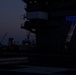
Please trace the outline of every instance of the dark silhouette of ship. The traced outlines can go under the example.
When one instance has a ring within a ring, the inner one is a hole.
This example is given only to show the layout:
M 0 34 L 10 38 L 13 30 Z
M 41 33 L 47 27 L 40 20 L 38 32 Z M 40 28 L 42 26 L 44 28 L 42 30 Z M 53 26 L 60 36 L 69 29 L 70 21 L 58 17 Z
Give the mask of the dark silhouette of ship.
M 23 29 L 25 29 L 35 34 L 36 34 L 36 47 L 33 52 L 32 50 L 29 57 L 30 61 L 30 64 L 35 65 L 41 65 L 57 67 L 66 67 L 71 68 L 76 67 L 75 62 L 76 64 L 76 37 L 75 39 L 76 35 L 75 23 L 72 22 L 75 22 L 76 8 L 76 1 L 72 0 L 73 1 L 69 0 L 70 1 L 66 0 L 21 0 L 25 3 L 27 7 L 25 7 L 26 15 L 23 15 L 23 20 L 25 20 L 25 23 L 20 27 Z

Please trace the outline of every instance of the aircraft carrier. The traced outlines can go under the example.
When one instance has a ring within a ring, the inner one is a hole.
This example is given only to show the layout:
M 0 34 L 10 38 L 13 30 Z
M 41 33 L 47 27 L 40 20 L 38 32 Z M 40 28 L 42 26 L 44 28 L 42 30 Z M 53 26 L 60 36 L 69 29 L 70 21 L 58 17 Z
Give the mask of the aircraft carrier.
M 23 16 L 23 20 L 25 21 L 23 25 L 20 27 L 23 29 L 25 29 L 35 34 L 36 34 L 36 48 L 33 55 L 30 56 L 30 59 L 35 59 L 36 61 L 32 60 L 34 61 L 30 60 L 33 62 L 37 62 L 38 64 L 38 62 L 43 65 L 43 62 L 46 66 L 49 65 L 47 66 L 52 66 L 59 67 L 57 66 L 63 67 L 67 67 L 69 68 L 76 67 L 75 64 L 76 60 L 75 62 L 76 56 L 76 40 L 75 42 L 76 32 L 75 34 L 76 30 L 75 28 L 76 22 L 75 24 L 76 20 L 76 4 L 75 6 L 76 1 L 72 0 L 73 1 L 69 0 L 70 1 L 66 0 L 50 0 L 52 1 L 48 0 L 23 0 L 23 1 L 27 7 L 25 7 L 26 14 L 24 15 Z M 37 63 L 36 65 L 38 65 Z M 40 61 L 41 60 L 43 61 Z M 57 63 L 54 63 L 55 62 Z
M 1 72 L 2 74 L 5 70 L 5 73 L 9 72 L 17 74 L 23 74 L 23 73 L 27 75 L 33 74 L 46 75 L 65 75 L 70 74 L 68 75 L 76 74 L 76 41 L 76 28 L 75 30 L 76 22 L 76 1 L 74 0 L 41 0 L 21 0 L 25 3 L 26 7 L 24 8 L 26 13 L 26 14 L 23 15 L 23 20 L 25 21 L 21 26 L 22 29 L 25 29 L 31 32 L 32 33 L 36 34 L 36 47 L 27 51 L 15 53 L 5 53 L 10 56 L 11 56 L 10 60 L 8 59 L 1 59 L 1 62 L 7 62 L 7 60 L 9 60 L 9 63 L 4 63 L 1 68 Z M 11 57 L 15 55 L 19 57 L 17 57 L 13 58 Z M 18 62 L 14 64 L 13 62 L 14 60 Z M 8 68 L 4 67 L 3 66 L 8 66 Z M 10 68 L 9 66 L 10 64 Z

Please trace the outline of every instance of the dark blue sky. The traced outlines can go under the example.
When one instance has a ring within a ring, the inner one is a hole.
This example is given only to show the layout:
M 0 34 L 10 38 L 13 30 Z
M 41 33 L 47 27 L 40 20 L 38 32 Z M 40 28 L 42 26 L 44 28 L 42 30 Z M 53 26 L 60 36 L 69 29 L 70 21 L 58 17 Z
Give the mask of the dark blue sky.
M 0 0 L 0 40 L 1 40 L 3 36 L 7 31 L 8 33 L 6 37 L 3 42 L 3 44 L 7 44 L 8 39 L 9 37 L 13 37 L 15 40 L 16 41 L 20 43 L 21 43 L 22 40 L 25 39 L 27 32 L 26 30 L 19 28 L 21 27 L 21 23 L 23 22 L 20 18 L 20 16 L 24 14 L 25 13 L 24 9 L 24 5 L 26 5 L 20 0 Z

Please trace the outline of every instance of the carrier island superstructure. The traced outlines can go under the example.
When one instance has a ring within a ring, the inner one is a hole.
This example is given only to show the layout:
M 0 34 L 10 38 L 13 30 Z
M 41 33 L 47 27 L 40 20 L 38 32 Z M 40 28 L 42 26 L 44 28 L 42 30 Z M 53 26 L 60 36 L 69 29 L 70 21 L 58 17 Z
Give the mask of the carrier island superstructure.
M 26 20 L 24 24 L 21 28 L 23 28 L 36 34 L 36 42 L 37 48 L 36 52 L 37 51 L 48 53 L 65 54 L 66 52 L 65 48 L 66 40 L 68 36 L 70 29 L 73 30 L 73 35 L 71 37 L 69 45 L 70 45 L 70 48 L 68 48 L 67 52 L 72 53 L 70 54 L 74 53 L 76 45 L 75 47 L 76 40 L 75 42 L 75 29 L 72 27 L 71 29 L 72 23 L 73 20 L 67 20 L 71 18 L 73 18 L 74 20 L 76 13 L 76 4 L 75 6 L 76 1 L 72 0 L 73 1 L 63 0 L 50 0 L 52 1 L 48 0 L 23 0 L 26 4 L 26 5 L 25 9 L 26 13 L 24 17 Z M 70 35 L 72 33 L 71 31 Z M 70 38 L 69 36 L 68 40 Z

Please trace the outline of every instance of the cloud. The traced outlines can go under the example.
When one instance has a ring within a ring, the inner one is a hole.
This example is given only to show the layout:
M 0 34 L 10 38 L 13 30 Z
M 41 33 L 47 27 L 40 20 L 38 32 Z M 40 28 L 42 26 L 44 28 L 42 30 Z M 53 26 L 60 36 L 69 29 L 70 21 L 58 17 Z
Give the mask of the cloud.
M 4 41 L 3 42 L 4 44 L 8 42 L 7 41 L 9 37 L 13 37 L 14 39 L 18 39 L 18 41 L 19 41 L 23 40 L 26 36 L 27 31 L 20 28 L 21 27 L 22 19 L 21 21 L 20 16 L 24 14 L 25 13 L 24 8 L 24 3 L 20 0 L 0 0 L 0 32 L 1 36 L 0 34 L 1 38 L 7 31 L 8 33 L 8 34 Z

